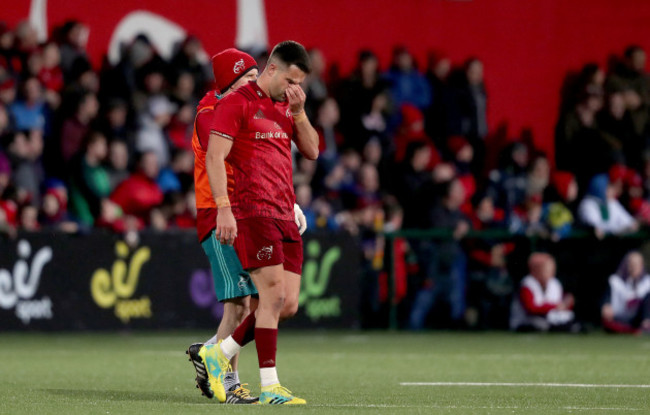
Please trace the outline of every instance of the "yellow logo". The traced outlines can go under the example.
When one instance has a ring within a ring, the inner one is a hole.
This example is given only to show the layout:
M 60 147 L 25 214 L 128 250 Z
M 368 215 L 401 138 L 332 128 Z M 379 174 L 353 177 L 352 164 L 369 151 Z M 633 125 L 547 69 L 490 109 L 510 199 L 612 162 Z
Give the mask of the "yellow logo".
M 151 318 L 152 314 L 149 296 L 144 296 L 139 299 L 132 299 L 138 284 L 141 269 L 150 258 L 151 253 L 149 247 L 141 247 L 133 253 L 127 267 L 127 259 L 129 255 L 129 249 L 126 243 L 118 241 L 115 248 L 117 259 L 113 264 L 111 272 L 105 269 L 99 269 L 94 272 L 90 285 L 92 298 L 99 307 L 106 308 L 114 308 L 115 315 L 124 323 L 128 323 L 131 318 Z

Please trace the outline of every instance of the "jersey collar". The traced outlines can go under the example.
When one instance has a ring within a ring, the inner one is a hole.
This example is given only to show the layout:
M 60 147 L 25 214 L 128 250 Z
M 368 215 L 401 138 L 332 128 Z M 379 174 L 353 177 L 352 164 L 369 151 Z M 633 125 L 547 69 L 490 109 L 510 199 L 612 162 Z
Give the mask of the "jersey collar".
M 267 94 L 259 87 L 256 81 L 250 81 L 250 84 L 252 88 L 260 100 L 261 99 L 269 98 Z

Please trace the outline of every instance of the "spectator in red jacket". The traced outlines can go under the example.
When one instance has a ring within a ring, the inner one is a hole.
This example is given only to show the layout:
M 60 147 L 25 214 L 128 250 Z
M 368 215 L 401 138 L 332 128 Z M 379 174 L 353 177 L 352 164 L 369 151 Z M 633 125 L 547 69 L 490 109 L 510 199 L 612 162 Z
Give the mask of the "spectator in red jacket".
M 155 152 L 146 152 L 141 155 L 136 172 L 124 181 L 114 190 L 109 199 L 116 204 L 120 206 L 124 214 L 133 216 L 143 223 L 148 223 L 151 211 L 163 201 L 163 194 L 156 181 L 159 171 L 159 165 Z
M 555 259 L 550 255 L 545 253 L 533 253 L 530 257 L 528 263 L 530 273 L 521 282 L 519 292 L 513 302 L 511 311 L 510 324 L 511 329 L 519 331 L 543 331 L 569 329 L 573 327 L 574 314 L 572 310 L 575 301 L 571 294 L 565 294 L 561 282 L 555 277 L 556 267 Z

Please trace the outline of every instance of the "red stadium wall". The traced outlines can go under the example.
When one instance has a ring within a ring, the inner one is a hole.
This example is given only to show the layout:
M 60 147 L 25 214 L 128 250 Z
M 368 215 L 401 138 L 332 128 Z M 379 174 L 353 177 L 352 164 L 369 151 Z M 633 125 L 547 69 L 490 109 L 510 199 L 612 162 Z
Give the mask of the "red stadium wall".
M 605 64 L 609 54 L 618 53 L 629 43 L 637 43 L 650 50 L 650 2 L 642 0 L 530 0 L 477 0 L 473 1 L 427 0 L 353 2 L 341 0 L 330 0 L 326 2 L 299 2 L 283 0 L 266 0 L 265 4 L 270 44 L 289 38 L 322 49 L 329 62 L 339 62 L 345 74 L 353 65 L 359 48 L 369 47 L 376 51 L 386 66 L 394 44 L 406 44 L 420 62 L 424 62 L 427 51 L 433 49 L 447 53 L 457 64 L 472 54 L 480 57 L 485 63 L 491 127 L 507 126 L 509 136 L 517 136 L 523 127 L 533 130 L 536 146 L 550 153 L 553 145 L 552 135 L 557 113 L 560 86 L 567 71 L 579 69 L 584 62 L 593 61 Z M 47 19 L 50 28 L 69 18 L 78 18 L 90 26 L 89 52 L 96 63 L 100 62 L 117 23 L 131 10 L 147 10 L 161 15 L 199 36 L 209 54 L 234 44 L 236 29 L 236 1 L 194 0 L 183 2 L 176 0 L 128 0 L 100 2 L 81 0 L 48 0 Z M 23 1 L 3 10 L 0 17 L 12 25 L 28 16 L 29 2 Z

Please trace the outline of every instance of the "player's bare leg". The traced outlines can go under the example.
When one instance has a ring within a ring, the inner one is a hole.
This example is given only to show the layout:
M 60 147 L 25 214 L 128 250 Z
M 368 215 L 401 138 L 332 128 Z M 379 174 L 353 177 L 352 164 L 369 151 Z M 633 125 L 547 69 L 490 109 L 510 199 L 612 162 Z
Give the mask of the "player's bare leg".
M 299 274 L 284 270 L 285 277 L 284 281 L 285 285 L 285 299 L 283 308 L 280 315 L 280 321 L 288 319 L 292 317 L 297 313 L 299 305 L 299 300 L 301 277 Z
M 224 303 L 224 313 L 216 334 L 216 340 L 218 341 L 226 338 L 233 333 L 236 327 L 240 325 L 246 316 L 250 313 L 249 302 L 250 297 L 243 297 L 226 300 Z M 238 368 L 238 361 L 239 353 L 230 360 L 233 372 L 237 372 Z M 228 389 L 228 385 L 224 386 Z

